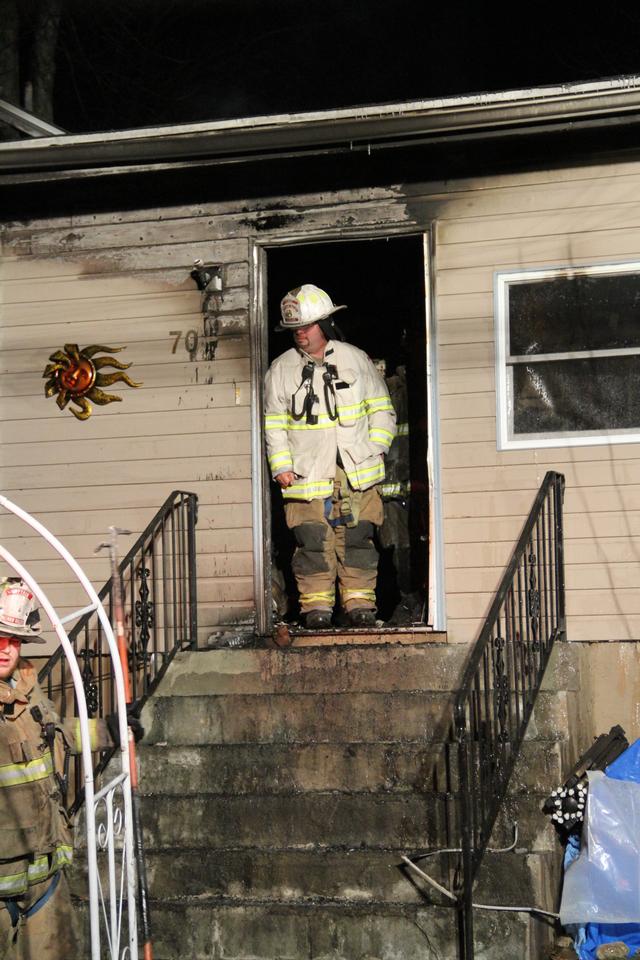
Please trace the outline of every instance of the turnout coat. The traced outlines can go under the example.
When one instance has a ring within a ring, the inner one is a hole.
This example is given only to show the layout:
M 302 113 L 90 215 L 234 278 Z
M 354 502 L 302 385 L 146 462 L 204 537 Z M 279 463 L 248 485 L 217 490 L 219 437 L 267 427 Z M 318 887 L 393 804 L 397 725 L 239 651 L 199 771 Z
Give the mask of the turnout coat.
M 21 895 L 31 886 L 46 880 L 72 859 L 72 845 L 70 825 L 63 803 L 58 775 L 63 771 L 65 747 L 73 754 L 81 751 L 79 724 L 74 718 L 61 722 L 51 702 L 46 698 L 37 681 L 34 667 L 28 660 L 20 659 L 12 683 L 6 680 L 0 681 L 0 900 Z M 92 751 L 113 745 L 103 721 L 91 720 L 90 725 Z M 52 723 L 53 752 L 42 725 Z
M 394 439 L 396 417 L 384 380 L 364 351 L 348 343 L 332 340 L 327 345 L 322 363 L 315 361 L 297 348 L 291 348 L 273 362 L 265 378 L 265 426 L 267 453 L 272 475 L 292 471 L 296 474 L 296 482 L 282 491 L 284 499 L 309 501 L 331 497 L 338 456 L 353 490 L 365 490 L 381 482 L 385 478 L 384 456 Z M 308 397 L 308 416 L 300 411 Z

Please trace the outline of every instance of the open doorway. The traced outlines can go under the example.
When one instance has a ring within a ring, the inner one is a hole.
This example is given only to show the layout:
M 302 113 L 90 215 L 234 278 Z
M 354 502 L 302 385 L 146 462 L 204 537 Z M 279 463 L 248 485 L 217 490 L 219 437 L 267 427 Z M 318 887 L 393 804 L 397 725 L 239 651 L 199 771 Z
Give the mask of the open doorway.
M 389 459 L 399 450 L 406 467 L 406 484 L 389 489 L 385 498 L 385 524 L 376 532 L 379 560 L 376 596 L 378 619 L 391 628 L 426 625 L 429 560 L 429 525 L 427 345 L 424 248 L 423 237 L 411 235 L 368 240 L 333 241 L 268 248 L 267 252 L 268 336 L 268 363 L 292 346 L 290 334 L 274 332 L 280 318 L 279 302 L 288 291 L 309 282 L 325 289 L 335 304 L 346 304 L 348 309 L 336 317 L 346 340 L 365 351 L 384 372 L 405 438 L 390 452 Z M 278 487 L 270 483 L 271 504 L 272 584 L 276 616 L 294 625 L 300 624 L 298 594 L 290 563 L 296 545 L 285 522 L 282 498 Z M 341 627 L 340 610 L 334 612 L 334 624 Z

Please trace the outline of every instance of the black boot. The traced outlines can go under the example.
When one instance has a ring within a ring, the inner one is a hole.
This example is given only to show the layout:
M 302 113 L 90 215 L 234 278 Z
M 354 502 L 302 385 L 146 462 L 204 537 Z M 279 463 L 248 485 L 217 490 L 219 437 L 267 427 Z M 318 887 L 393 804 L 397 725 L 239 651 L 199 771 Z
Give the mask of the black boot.
M 376 627 L 376 615 L 374 610 L 369 608 L 356 608 L 349 611 L 348 616 L 349 626 L 361 628 L 368 627 Z
M 407 594 L 403 594 L 401 600 L 394 610 L 391 616 L 386 622 L 388 626 L 402 627 L 423 622 L 423 616 L 424 602 L 418 592 Z
M 332 615 L 330 610 L 322 609 L 317 609 L 306 612 L 305 619 L 305 628 L 309 630 L 320 630 L 331 629 L 332 625 Z

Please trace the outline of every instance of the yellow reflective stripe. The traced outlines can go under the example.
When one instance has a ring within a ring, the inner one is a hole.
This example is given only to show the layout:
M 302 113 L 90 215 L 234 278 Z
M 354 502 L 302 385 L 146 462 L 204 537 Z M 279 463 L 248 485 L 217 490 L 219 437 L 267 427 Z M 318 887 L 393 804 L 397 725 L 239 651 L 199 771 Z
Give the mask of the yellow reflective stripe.
M 380 487 L 380 494 L 387 497 L 398 496 L 405 496 L 410 493 L 411 485 L 409 481 L 405 482 L 389 483 L 383 483 Z
M 29 863 L 27 869 L 19 873 L 0 877 L 0 896 L 10 896 L 17 895 L 25 891 L 27 887 L 41 882 L 72 862 L 73 852 L 71 845 L 62 844 L 56 848 L 51 857 L 47 855 L 39 857 Z
M 369 432 L 369 439 L 386 447 L 390 447 L 394 437 L 393 433 L 381 427 L 370 427 Z
M 272 470 L 282 466 L 287 466 L 292 465 L 292 458 L 289 450 L 283 450 L 269 455 L 268 460 Z
M 345 405 L 337 404 L 337 412 L 340 419 L 350 419 L 355 420 L 360 419 L 366 416 L 366 412 L 363 400 L 358 403 L 351 405 Z
M 0 769 L 0 788 L 13 786 L 45 779 L 53 773 L 53 762 L 51 754 L 48 750 L 42 757 L 24 763 L 3 765 Z
M 384 465 L 381 463 L 365 469 L 358 469 L 351 471 L 347 470 L 346 472 L 349 480 L 355 480 L 361 483 L 363 482 L 370 481 L 375 482 L 375 481 L 384 479 L 385 473 Z
M 287 430 L 295 431 L 306 430 L 318 430 L 332 428 L 335 426 L 336 422 L 331 420 L 327 414 L 318 414 L 318 424 L 307 424 L 305 420 L 296 421 L 290 416 L 286 425 Z
M 90 750 L 93 752 L 97 751 L 99 746 L 98 729 L 98 721 L 95 719 L 88 718 L 89 736 L 89 742 Z M 79 755 L 82 751 L 81 729 L 79 720 L 76 720 L 74 727 L 75 750 Z
M 366 412 L 362 411 L 357 413 L 345 413 L 342 409 L 338 408 L 338 416 L 339 422 L 343 425 L 348 425 L 350 426 L 359 421 L 366 418 Z
M 323 480 L 321 481 L 312 481 L 292 484 L 281 491 L 285 499 L 323 499 L 329 496 L 333 493 L 333 480 Z
M 332 607 L 335 602 L 335 592 L 320 592 L 300 594 L 300 603 L 310 603 L 322 601 L 327 603 Z
M 409 423 L 397 423 L 396 436 L 409 436 Z
M 286 427 L 287 421 L 287 416 L 286 412 L 281 414 L 265 414 L 265 429 L 268 430 L 282 429 Z
M 394 411 L 389 396 L 383 396 L 383 397 L 365 398 L 364 402 L 368 414 L 383 411 Z
M 93 753 L 98 749 L 98 721 L 95 719 L 89 719 L 88 721 L 90 740 L 90 748 Z M 79 720 L 77 725 L 78 733 L 78 738 L 80 730 Z
M 341 589 L 341 592 L 343 600 L 363 599 L 368 601 L 375 602 L 375 591 L 370 589 L 350 590 Z

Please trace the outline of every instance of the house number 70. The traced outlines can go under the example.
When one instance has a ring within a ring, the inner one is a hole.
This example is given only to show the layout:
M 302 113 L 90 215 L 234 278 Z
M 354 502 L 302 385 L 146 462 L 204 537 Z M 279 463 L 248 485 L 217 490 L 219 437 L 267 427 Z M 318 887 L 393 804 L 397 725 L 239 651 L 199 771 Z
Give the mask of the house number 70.
M 200 336 L 198 332 L 194 329 L 190 329 L 184 335 L 184 343 L 186 351 L 192 359 L 194 359 L 199 343 L 209 343 L 217 338 L 208 336 Z M 175 338 L 171 348 L 171 353 L 175 354 L 181 338 L 183 334 L 182 330 L 169 331 L 170 336 Z

